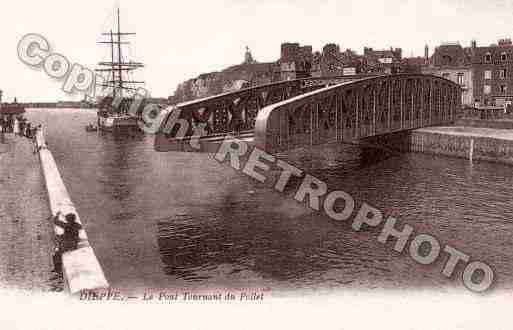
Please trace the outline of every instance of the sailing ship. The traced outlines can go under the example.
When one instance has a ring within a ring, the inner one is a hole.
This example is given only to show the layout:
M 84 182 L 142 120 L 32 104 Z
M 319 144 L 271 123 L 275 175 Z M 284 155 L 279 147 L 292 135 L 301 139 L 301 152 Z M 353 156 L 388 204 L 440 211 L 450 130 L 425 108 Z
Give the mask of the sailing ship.
M 123 53 L 122 45 L 131 44 L 123 38 L 136 33 L 121 32 L 120 15 L 120 9 L 117 7 L 117 31 L 113 32 L 112 30 L 101 35 L 109 37 L 109 39 L 98 43 L 110 45 L 110 61 L 103 61 L 98 63 L 99 68 L 95 70 L 101 73 L 105 79 L 104 83 L 99 86 L 108 87 L 109 95 L 101 96 L 101 101 L 97 104 L 98 108 L 97 117 L 98 128 L 103 131 L 116 132 L 130 130 L 138 130 L 139 126 L 138 123 L 140 111 L 128 111 L 134 100 L 134 95 L 137 90 L 136 86 L 140 84 L 144 84 L 144 81 L 135 81 L 130 78 L 131 72 L 144 66 L 142 63 L 127 60 Z

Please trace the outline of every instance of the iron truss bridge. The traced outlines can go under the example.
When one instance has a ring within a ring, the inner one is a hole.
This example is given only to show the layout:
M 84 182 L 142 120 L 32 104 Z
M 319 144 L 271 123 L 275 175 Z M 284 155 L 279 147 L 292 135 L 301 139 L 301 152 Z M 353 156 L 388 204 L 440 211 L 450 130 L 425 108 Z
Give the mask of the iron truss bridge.
M 155 137 L 155 151 L 179 151 L 214 152 L 218 144 L 228 135 L 237 137 L 270 153 L 284 152 L 298 148 L 334 142 L 353 142 L 365 138 L 424 127 L 451 123 L 461 108 L 461 87 L 455 83 L 437 76 L 417 74 L 399 74 L 375 76 L 353 76 L 299 79 L 269 84 L 183 103 L 168 108 L 162 116 L 163 120 Z

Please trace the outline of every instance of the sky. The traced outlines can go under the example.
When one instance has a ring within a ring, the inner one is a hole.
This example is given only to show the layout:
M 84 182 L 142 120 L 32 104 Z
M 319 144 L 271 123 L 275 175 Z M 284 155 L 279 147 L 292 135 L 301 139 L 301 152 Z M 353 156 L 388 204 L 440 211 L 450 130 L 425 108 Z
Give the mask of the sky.
M 137 33 L 129 50 L 132 60 L 142 61 L 146 65 L 135 78 L 146 81 L 145 88 L 155 97 L 166 97 L 172 94 L 180 82 L 206 72 L 216 71 L 242 62 L 246 45 L 250 48 L 255 59 L 261 62 L 278 60 L 280 53 L 280 45 L 284 42 L 298 42 L 318 50 L 328 42 L 338 43 L 342 49 L 350 48 L 362 54 L 364 46 L 379 48 L 403 47 L 403 56 L 423 56 L 426 43 L 430 46 L 430 52 L 442 42 L 458 42 L 467 47 L 472 39 L 476 39 L 479 45 L 488 45 L 502 38 L 513 36 L 513 1 L 447 0 L 416 1 L 402 0 L 372 1 L 368 0 L 319 0 L 315 1 L 293 0 L 215 0 L 199 1 L 195 0 L 129 1 L 89 0 L 85 1 L 59 0 L 32 1 L 15 0 L 2 7 L 0 21 L 0 38 L 2 45 L 0 56 L 0 87 L 4 92 L 4 101 L 10 101 L 16 96 L 21 102 L 81 99 L 84 95 L 69 95 L 61 90 L 63 82 L 49 77 L 44 71 L 31 68 L 17 58 L 17 44 L 27 33 L 37 33 L 48 39 L 52 51 L 64 55 L 69 61 L 94 69 L 98 61 L 106 60 L 107 48 L 96 43 L 101 40 L 100 33 L 109 31 L 114 23 L 113 16 L 116 7 L 120 6 L 122 30 Z

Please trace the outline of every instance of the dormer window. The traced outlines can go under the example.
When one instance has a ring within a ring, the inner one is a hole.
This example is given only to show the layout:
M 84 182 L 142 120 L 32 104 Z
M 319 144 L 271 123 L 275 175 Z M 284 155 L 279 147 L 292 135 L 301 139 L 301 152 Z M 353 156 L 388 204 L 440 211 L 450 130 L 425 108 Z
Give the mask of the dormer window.
M 507 55 L 504 51 L 502 54 L 501 52 L 501 61 L 505 62 L 507 59 Z
M 491 61 L 491 54 L 489 53 L 488 52 L 485 56 L 485 61 L 486 63 L 490 63 Z
M 451 57 L 447 55 L 443 55 L 442 58 L 442 65 L 450 65 L 452 61 L 452 58 Z

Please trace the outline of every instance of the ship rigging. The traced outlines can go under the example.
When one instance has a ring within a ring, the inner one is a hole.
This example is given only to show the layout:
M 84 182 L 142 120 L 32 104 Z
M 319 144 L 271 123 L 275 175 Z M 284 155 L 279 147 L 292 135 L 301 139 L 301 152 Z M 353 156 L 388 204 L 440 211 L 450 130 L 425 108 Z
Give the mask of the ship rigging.
M 143 63 L 126 60 L 123 54 L 123 45 L 129 45 L 130 43 L 125 37 L 136 35 L 132 32 L 121 32 L 120 9 L 117 7 L 117 31 L 111 31 L 101 34 L 109 39 L 101 41 L 98 44 L 105 44 L 110 46 L 110 61 L 103 61 L 98 63 L 99 68 L 95 69 L 104 77 L 104 82 L 97 84 L 107 89 L 109 95 L 103 95 L 101 100 L 98 105 L 98 127 L 102 130 L 113 131 L 119 128 L 124 128 L 137 127 L 138 111 L 130 114 L 129 110 L 134 98 L 138 85 L 144 84 L 144 81 L 138 81 L 133 79 L 131 73 L 140 68 L 144 67 Z

